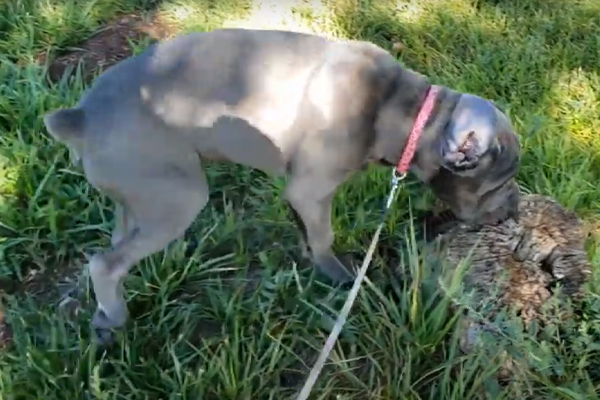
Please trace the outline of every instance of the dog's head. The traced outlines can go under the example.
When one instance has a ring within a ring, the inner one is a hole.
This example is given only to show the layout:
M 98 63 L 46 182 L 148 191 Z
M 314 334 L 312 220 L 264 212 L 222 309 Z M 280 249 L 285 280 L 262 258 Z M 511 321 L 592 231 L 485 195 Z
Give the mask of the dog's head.
M 429 184 L 438 197 L 447 204 L 458 218 L 469 223 L 486 223 L 509 218 L 518 218 L 519 190 L 515 180 L 520 164 L 520 146 L 509 118 L 492 103 L 480 97 L 463 93 L 440 140 L 441 168 L 429 179 Z

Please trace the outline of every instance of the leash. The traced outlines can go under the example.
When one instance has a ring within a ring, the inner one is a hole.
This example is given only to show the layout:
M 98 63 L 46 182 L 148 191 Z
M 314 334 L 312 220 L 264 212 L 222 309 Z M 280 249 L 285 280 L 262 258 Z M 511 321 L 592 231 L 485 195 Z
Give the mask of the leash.
M 418 140 L 433 109 L 439 88 L 434 85 L 429 88 L 424 102 L 417 116 L 408 138 L 401 158 L 393 171 L 390 191 L 387 198 L 381 221 L 373 237 L 364 260 L 352 287 L 332 330 L 327 339 L 301 391 L 296 400 L 307 400 L 323 368 L 328 357 L 340 334 L 359 291 L 374 253 L 381 232 L 385 224 L 385 219 L 396 196 L 400 183 L 406 178 L 408 169 L 416 151 Z

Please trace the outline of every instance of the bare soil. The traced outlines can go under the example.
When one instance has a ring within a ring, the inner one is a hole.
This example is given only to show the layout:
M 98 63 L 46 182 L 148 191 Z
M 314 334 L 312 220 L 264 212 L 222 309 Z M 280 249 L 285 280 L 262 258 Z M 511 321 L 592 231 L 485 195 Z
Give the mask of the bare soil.
M 61 50 L 57 54 L 51 55 L 48 68 L 48 76 L 51 81 L 57 82 L 66 74 L 73 74 L 78 64 L 82 62 L 82 73 L 85 80 L 90 81 L 96 73 L 103 71 L 133 54 L 133 44 L 145 41 L 150 43 L 170 37 L 175 33 L 175 27 L 169 25 L 156 15 L 145 17 L 134 14 L 127 14 L 110 21 L 83 42 L 70 48 Z M 47 52 L 38 54 L 37 63 L 46 64 L 48 57 Z

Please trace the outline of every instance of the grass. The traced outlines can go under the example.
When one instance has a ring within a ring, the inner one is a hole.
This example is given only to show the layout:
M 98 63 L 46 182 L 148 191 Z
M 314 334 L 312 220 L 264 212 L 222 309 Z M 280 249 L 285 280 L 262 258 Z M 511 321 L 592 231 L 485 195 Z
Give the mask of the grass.
M 332 313 L 340 309 L 346 293 L 333 291 L 312 279 L 309 264 L 300 259 L 295 229 L 280 198 L 283 182 L 238 166 L 218 165 L 209 170 L 213 199 L 186 236 L 163 252 L 142 262 L 127 281 L 131 319 L 116 348 L 98 357 L 89 335 L 90 304 L 74 321 L 57 312 L 54 283 L 47 283 L 34 294 L 35 286 L 21 284 L 35 271 L 47 277 L 81 267 L 84 254 L 107 245 L 112 219 L 110 202 L 89 187 L 78 170 L 70 166 L 66 149 L 45 135 L 40 117 L 46 110 L 75 103 L 85 86 L 79 77 L 53 84 L 44 79 L 44 67 L 34 63 L 37 52 L 73 46 L 117 13 L 158 8 L 180 22 L 181 31 L 210 29 L 247 12 L 249 4 L 234 0 L 157 2 L 150 0 L 68 1 L 5 0 L 0 6 L 0 273 L 6 292 L 3 309 L 13 329 L 13 344 L 0 352 L 0 399 L 291 399 L 323 345 Z M 524 191 L 552 195 L 595 227 L 600 219 L 600 139 L 595 133 L 600 132 L 600 7 L 595 0 L 463 0 L 404 2 L 328 0 L 323 16 L 303 8 L 300 14 L 324 32 L 335 36 L 371 40 L 389 49 L 398 40 L 405 46 L 398 58 L 408 66 L 430 76 L 435 82 L 493 99 L 508 111 L 519 133 L 524 153 L 519 179 Z M 380 244 L 387 254 L 401 253 L 400 261 L 377 257 L 345 328 L 316 387 L 313 399 L 600 399 L 600 306 L 597 274 L 590 286 L 582 320 L 562 328 L 565 332 L 546 331 L 542 338 L 517 334 L 495 345 L 490 352 L 463 356 L 457 349 L 456 314 L 450 311 L 450 297 L 438 288 L 437 280 L 420 261 L 414 239 L 402 250 L 409 211 L 425 207 L 432 198 L 420 184 L 410 180 L 402 189 Z M 388 170 L 374 170 L 354 176 L 339 192 L 334 206 L 337 249 L 362 257 L 378 220 L 378 212 L 388 188 Z M 508 341 L 527 368 L 502 388 L 490 378 Z M 400 264 L 413 276 L 410 282 L 399 281 L 392 272 Z M 598 265 L 598 236 L 589 243 L 590 259 Z

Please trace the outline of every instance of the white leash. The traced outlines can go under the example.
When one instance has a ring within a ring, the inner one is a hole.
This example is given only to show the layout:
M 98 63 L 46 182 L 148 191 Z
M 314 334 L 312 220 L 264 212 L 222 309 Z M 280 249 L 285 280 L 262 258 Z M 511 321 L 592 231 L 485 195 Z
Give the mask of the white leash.
M 403 172 L 400 176 L 395 169 L 393 173 L 391 189 L 389 193 L 381 221 L 372 240 L 362 265 L 347 298 L 331 332 L 327 339 L 325 344 L 302 389 L 296 400 L 307 400 L 326 361 L 346 321 L 351 308 L 357 296 L 369 265 L 371 261 L 382 229 L 385 223 L 385 217 L 396 195 L 397 190 L 401 181 L 407 176 Z
M 418 113 L 413 126 L 409 135 L 402 155 L 396 167 L 393 172 L 392 181 L 392 185 L 380 223 L 373 238 L 365 258 L 346 301 L 326 342 L 301 391 L 296 400 L 307 400 L 310 393 L 345 323 L 350 310 L 358 294 L 361 285 L 371 260 L 388 212 L 394 199 L 400 182 L 405 178 L 411 162 L 416 150 L 419 137 L 423 131 L 430 114 L 433 112 L 436 97 L 441 88 L 433 84 L 428 90 L 424 101 Z

